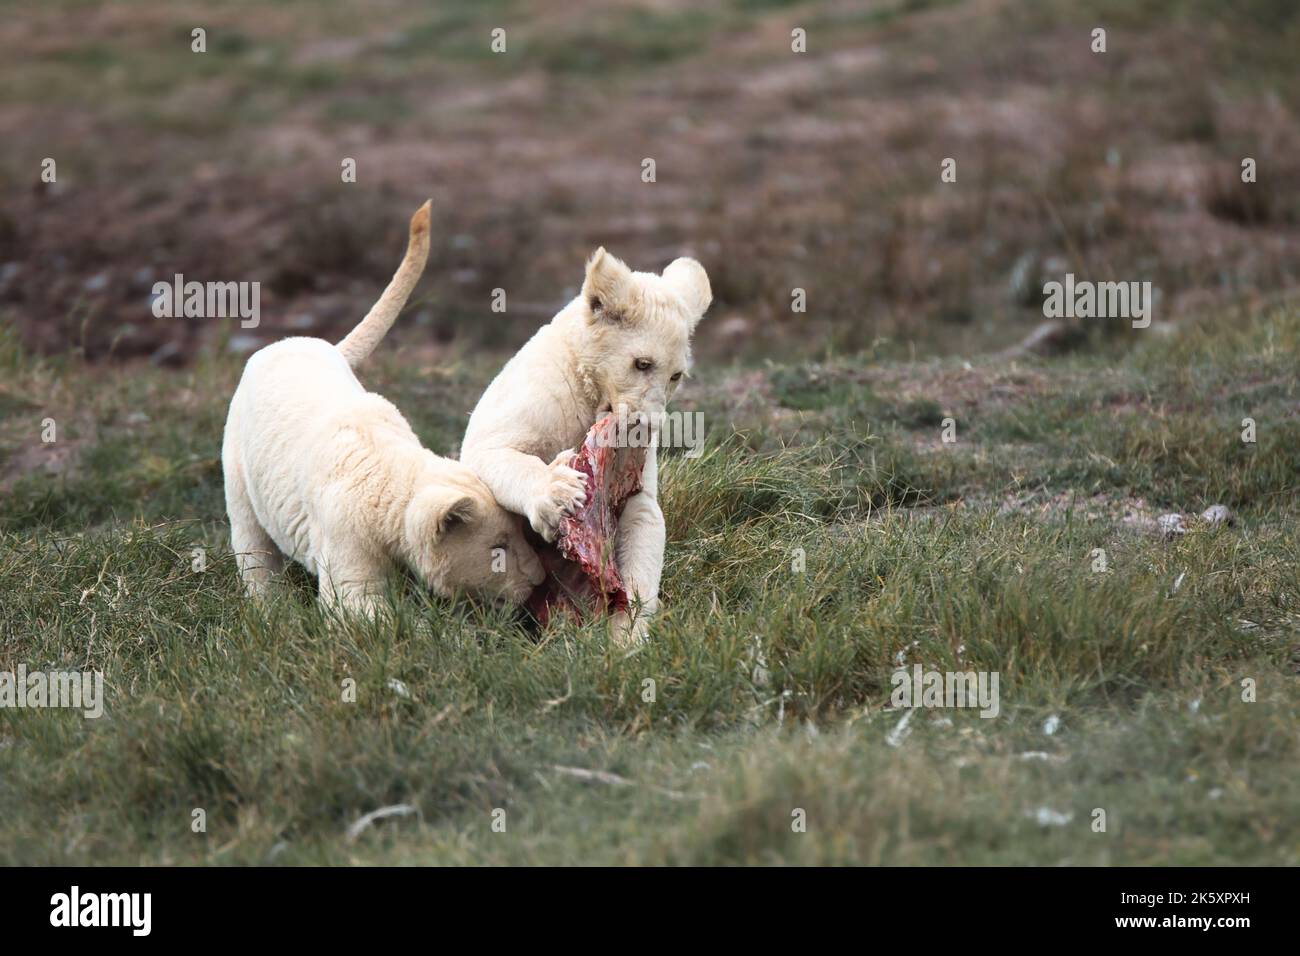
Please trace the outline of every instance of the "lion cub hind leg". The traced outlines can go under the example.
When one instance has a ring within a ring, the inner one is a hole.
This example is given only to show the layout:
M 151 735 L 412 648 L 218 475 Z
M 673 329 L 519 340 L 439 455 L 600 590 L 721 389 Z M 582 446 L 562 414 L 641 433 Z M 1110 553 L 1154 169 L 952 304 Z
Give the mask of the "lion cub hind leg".
M 258 521 L 239 465 L 233 454 L 227 453 L 225 476 L 225 493 L 228 515 L 231 526 L 231 546 L 246 593 L 250 598 L 266 594 L 274 575 L 283 571 L 285 556 Z

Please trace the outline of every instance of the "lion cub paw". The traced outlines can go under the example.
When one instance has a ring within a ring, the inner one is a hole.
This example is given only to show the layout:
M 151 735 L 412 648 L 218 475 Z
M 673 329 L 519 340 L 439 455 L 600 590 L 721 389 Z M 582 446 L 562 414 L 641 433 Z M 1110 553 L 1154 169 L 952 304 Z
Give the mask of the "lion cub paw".
M 527 516 L 533 529 L 548 542 L 553 542 L 557 534 L 560 521 L 564 514 L 574 512 L 586 502 L 586 475 L 569 466 L 576 456 L 575 450 L 566 450 L 559 453 L 548 466 L 549 477 L 545 491 L 532 505 Z
M 612 615 L 610 622 L 611 634 L 615 644 L 623 650 L 630 650 L 646 642 L 648 638 L 649 626 L 648 616 L 640 613 L 634 617 L 626 610 L 621 610 Z

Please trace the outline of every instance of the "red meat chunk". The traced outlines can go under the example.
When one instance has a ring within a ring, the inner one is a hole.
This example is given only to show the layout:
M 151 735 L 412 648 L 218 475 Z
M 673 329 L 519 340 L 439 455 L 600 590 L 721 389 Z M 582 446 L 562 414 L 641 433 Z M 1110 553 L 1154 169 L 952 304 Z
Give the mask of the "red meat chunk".
M 555 544 L 533 540 L 548 577 L 534 591 L 526 605 L 542 625 L 558 610 L 575 614 L 580 620 L 592 614 L 626 609 L 629 600 L 616 562 L 615 543 L 618 521 L 627 500 L 642 488 L 641 478 L 646 456 L 646 447 L 627 447 L 619 439 L 618 418 L 613 413 L 594 423 L 571 466 L 586 475 L 586 502 L 576 513 L 562 517 Z

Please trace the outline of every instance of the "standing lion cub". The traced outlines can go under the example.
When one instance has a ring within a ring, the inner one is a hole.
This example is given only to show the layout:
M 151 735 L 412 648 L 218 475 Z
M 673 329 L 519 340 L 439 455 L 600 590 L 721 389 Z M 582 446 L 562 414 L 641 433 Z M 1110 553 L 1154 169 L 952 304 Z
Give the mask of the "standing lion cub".
M 459 590 L 519 604 L 545 576 L 539 560 L 524 538 L 521 520 L 499 506 L 486 486 L 468 467 L 423 448 L 405 419 L 389 401 L 364 389 L 351 370 L 372 351 L 396 318 L 423 271 L 429 248 L 430 206 L 427 202 L 411 219 L 408 251 L 393 280 L 362 322 L 336 346 L 321 339 L 293 337 L 268 346 L 250 358 L 231 403 L 221 451 L 233 548 L 248 593 L 259 594 L 288 556 L 319 576 L 321 603 L 373 612 L 387 573 L 398 564 L 410 568 L 429 588 L 446 597 Z
M 462 443 L 461 460 L 477 472 L 502 506 L 528 519 L 535 532 L 552 541 L 562 515 L 585 502 L 585 477 L 570 466 L 577 447 L 600 416 L 625 406 L 628 421 L 645 415 L 656 424 L 689 363 L 691 334 L 713 299 L 705 269 L 692 258 L 677 258 L 660 275 L 633 271 L 601 247 L 589 259 L 581 293 L 525 344 L 491 383 L 473 411 Z M 644 638 L 647 616 L 656 611 L 665 540 L 664 519 L 657 500 L 657 467 L 654 441 L 648 446 L 641 491 L 628 499 L 619 521 L 615 548 L 617 563 L 633 607 L 640 604 L 640 615 L 621 611 L 615 619 L 616 635 L 625 641 Z

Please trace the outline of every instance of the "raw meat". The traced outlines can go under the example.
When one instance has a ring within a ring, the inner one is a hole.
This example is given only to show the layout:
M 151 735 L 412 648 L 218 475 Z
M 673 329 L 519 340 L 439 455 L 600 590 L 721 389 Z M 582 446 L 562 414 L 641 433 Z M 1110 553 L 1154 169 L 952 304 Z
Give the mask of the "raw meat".
M 534 590 L 526 605 L 543 626 L 558 609 L 575 614 L 580 620 L 593 613 L 614 612 L 627 608 L 628 598 L 617 564 L 614 545 L 619 519 L 626 501 L 642 487 L 641 480 L 647 447 L 627 447 L 619 438 L 619 419 L 611 413 L 593 424 L 571 466 L 586 475 L 587 501 L 576 513 L 563 516 L 554 546 L 535 538 L 534 543 L 548 578 Z

